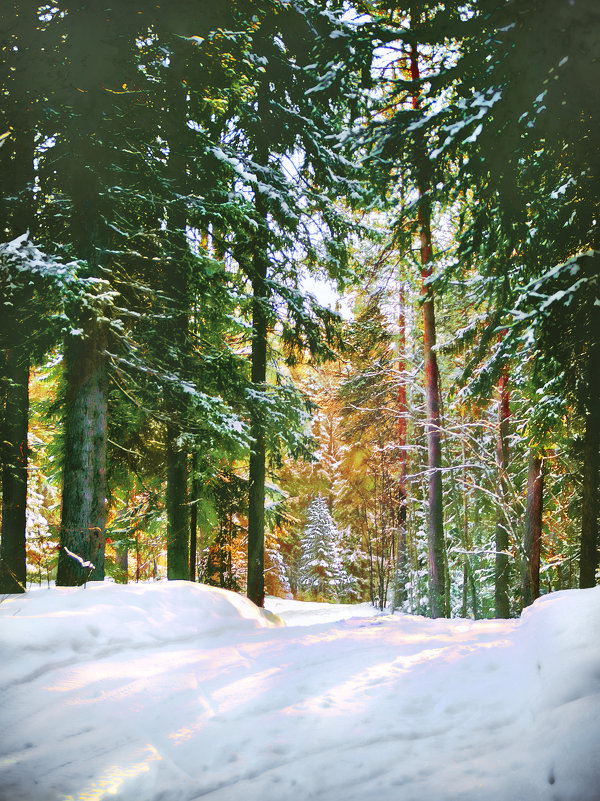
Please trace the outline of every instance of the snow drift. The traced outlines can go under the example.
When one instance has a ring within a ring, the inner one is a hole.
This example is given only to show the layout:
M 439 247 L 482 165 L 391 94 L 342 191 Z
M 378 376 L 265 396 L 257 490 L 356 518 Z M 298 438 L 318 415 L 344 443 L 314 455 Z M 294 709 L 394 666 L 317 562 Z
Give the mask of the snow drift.
M 365 801 L 598 801 L 600 797 L 600 589 L 559 592 L 539 600 L 518 621 L 431 620 L 408 616 L 381 616 L 365 605 L 354 607 L 269 600 L 266 613 L 234 593 L 185 582 L 125 586 L 101 584 L 85 588 L 40 590 L 7 599 L 0 605 L 2 735 L 0 743 L 0 800 L 9 801 L 85 801 L 114 798 L 123 801 L 234 801 Z

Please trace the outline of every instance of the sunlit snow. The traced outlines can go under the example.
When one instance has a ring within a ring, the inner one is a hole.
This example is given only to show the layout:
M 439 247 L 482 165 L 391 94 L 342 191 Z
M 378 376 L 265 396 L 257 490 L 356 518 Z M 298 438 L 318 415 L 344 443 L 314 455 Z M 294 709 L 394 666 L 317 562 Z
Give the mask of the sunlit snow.
M 411 616 L 382 616 L 369 606 L 311 604 L 269 598 L 265 613 L 237 594 L 185 582 L 127 585 L 93 584 L 81 589 L 42 589 L 6 599 L 0 604 L 2 738 L 0 748 L 0 800 L 5 801 L 190 801 L 202 798 L 218 801 L 596 801 L 600 798 L 600 588 L 556 593 L 539 600 L 517 621 L 430 620 Z

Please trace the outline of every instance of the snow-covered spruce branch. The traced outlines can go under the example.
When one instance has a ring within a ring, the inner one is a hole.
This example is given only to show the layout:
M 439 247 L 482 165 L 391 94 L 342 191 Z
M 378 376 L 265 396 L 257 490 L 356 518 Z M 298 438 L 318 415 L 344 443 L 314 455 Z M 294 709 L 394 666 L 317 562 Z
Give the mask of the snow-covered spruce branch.
M 243 447 L 247 447 L 249 443 L 249 434 L 247 424 L 238 418 L 220 397 L 214 397 L 203 393 L 188 381 L 182 378 L 175 373 L 150 366 L 138 360 L 127 359 L 107 350 L 106 354 L 111 360 L 116 369 L 111 372 L 110 377 L 116 388 L 130 401 L 159 422 L 166 423 L 170 420 L 169 416 L 145 404 L 137 398 L 118 380 L 117 376 L 125 375 L 129 378 L 132 370 L 149 376 L 164 386 L 169 386 L 183 393 L 195 407 L 202 410 L 205 414 L 202 419 L 204 424 L 208 423 L 211 428 L 221 435 L 225 435 Z

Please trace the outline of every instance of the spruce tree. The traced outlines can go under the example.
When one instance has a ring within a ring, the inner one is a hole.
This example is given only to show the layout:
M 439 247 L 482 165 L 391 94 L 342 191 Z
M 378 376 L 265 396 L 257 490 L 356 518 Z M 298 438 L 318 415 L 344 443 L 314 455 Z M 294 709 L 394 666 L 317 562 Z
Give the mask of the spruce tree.
M 318 495 L 309 505 L 306 515 L 306 523 L 302 536 L 300 557 L 298 571 L 299 582 L 302 589 L 316 598 L 336 600 L 339 592 L 345 589 L 344 573 L 339 552 L 339 534 L 330 513 L 325 499 Z
M 266 2 L 255 8 L 251 27 L 238 18 L 238 27 L 230 31 L 217 30 L 198 45 L 202 53 L 219 46 L 224 37 L 237 70 L 238 84 L 244 86 L 244 99 L 236 108 L 228 132 L 211 151 L 231 177 L 229 198 L 236 192 L 238 217 L 224 246 L 248 281 L 251 292 L 250 380 L 248 414 L 252 438 L 249 479 L 248 596 L 260 606 L 264 598 L 264 513 L 268 431 L 278 387 L 266 379 L 277 361 L 269 347 L 269 335 L 277 323 L 282 329 L 281 338 L 292 361 L 295 353 L 307 349 L 316 357 L 331 353 L 330 338 L 336 316 L 307 300 L 299 289 L 301 265 L 313 265 L 318 256 L 331 275 L 344 279 L 347 266 L 345 251 L 346 227 L 341 209 L 334 207 L 339 195 L 359 197 L 360 188 L 352 163 L 346 159 L 331 134 L 343 125 L 344 88 L 328 60 L 345 23 L 307 3 L 288 5 Z

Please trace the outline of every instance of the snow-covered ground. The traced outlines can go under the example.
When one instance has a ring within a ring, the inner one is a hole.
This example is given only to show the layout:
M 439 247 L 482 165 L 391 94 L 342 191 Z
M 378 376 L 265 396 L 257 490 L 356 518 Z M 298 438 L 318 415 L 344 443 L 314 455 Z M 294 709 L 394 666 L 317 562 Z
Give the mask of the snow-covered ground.
M 598 801 L 600 797 L 600 588 L 558 593 L 542 598 L 517 621 L 430 620 L 407 616 L 383 617 L 367 606 L 349 607 L 269 599 L 265 614 L 238 595 L 185 582 L 124 586 L 105 584 L 35 591 L 0 603 L 0 800 L 5 801 L 192 801 L 427 801 Z

